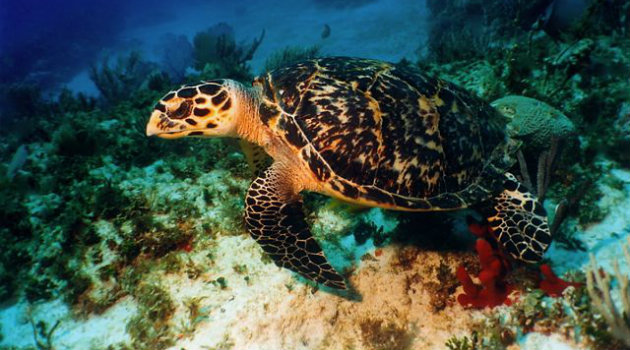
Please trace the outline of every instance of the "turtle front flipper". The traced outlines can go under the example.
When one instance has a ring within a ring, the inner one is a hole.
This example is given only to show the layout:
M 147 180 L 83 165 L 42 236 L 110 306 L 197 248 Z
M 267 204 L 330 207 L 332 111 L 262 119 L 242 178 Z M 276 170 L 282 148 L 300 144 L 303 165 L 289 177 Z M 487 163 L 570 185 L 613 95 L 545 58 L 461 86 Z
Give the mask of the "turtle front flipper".
M 239 142 L 242 151 L 246 158 L 251 171 L 254 176 L 258 176 L 269 166 L 270 162 L 270 158 L 265 151 L 263 147 L 259 146 L 241 138 Z
M 504 183 L 504 190 L 493 200 L 494 214 L 488 217 L 488 221 L 497 240 L 513 258 L 530 263 L 534 263 L 541 260 L 551 241 L 552 237 L 548 226 L 546 211 L 536 197 L 525 189 L 512 174 L 506 173 L 507 178 Z
M 346 285 L 342 276 L 337 273 L 327 260 L 319 244 L 314 239 L 305 221 L 300 195 L 293 190 L 283 181 L 285 177 L 272 165 L 252 183 L 247 193 L 245 214 L 246 226 L 250 234 L 278 266 L 287 268 L 311 280 L 336 289 L 346 289 Z

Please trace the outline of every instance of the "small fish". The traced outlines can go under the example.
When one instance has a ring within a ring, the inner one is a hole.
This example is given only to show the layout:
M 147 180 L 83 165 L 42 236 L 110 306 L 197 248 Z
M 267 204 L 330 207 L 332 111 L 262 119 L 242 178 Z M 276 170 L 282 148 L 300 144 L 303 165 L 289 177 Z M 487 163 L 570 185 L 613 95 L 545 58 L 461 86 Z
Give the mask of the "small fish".
M 27 159 L 28 153 L 26 145 L 21 145 L 16 151 L 13 156 L 8 166 L 6 177 L 11 181 L 16 174 L 22 167 L 25 163 Z
M 331 33 L 331 29 L 329 25 L 328 24 L 324 24 L 324 26 L 323 30 L 321 34 L 321 38 L 324 39 L 328 38 L 329 37 Z

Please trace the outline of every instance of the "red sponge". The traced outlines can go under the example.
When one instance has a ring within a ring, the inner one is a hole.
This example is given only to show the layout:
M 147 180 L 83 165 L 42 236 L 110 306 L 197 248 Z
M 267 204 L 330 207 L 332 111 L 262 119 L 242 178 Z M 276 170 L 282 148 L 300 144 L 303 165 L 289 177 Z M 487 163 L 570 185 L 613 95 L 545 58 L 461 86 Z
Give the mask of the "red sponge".
M 479 256 L 481 268 L 479 275 L 480 284 L 475 284 L 463 265 L 459 267 L 456 275 L 458 279 L 462 284 L 464 289 L 464 293 L 459 295 L 457 299 L 461 306 L 478 308 L 493 307 L 500 305 L 510 305 L 512 302 L 508 297 L 513 289 L 513 287 L 504 282 L 506 268 L 501 260 L 500 255 L 495 252 L 490 244 L 485 239 L 478 239 L 476 242 L 476 249 Z
M 553 297 L 557 297 L 561 296 L 563 292 L 567 287 L 571 286 L 578 287 L 582 285 L 581 283 L 565 281 L 556 276 L 548 264 L 544 264 L 540 266 L 540 270 L 545 279 L 541 280 L 539 287 L 542 290 L 548 295 Z
M 480 223 L 474 222 L 472 222 L 468 224 L 468 228 L 470 232 L 479 238 L 484 238 L 488 237 L 490 233 L 490 229 L 488 225 L 483 225 Z

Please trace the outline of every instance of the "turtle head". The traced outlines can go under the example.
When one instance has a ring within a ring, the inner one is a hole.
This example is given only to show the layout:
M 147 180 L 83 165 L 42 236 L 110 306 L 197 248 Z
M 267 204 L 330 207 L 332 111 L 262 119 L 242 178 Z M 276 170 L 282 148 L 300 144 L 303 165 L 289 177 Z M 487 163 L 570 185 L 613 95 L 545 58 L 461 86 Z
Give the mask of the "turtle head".
M 179 89 L 168 93 L 156 104 L 146 128 L 146 136 L 158 135 L 158 137 L 170 139 L 188 136 L 204 137 L 223 136 L 236 136 L 237 119 L 238 93 L 242 87 L 240 83 L 232 80 L 212 80 L 193 85 L 184 85 Z

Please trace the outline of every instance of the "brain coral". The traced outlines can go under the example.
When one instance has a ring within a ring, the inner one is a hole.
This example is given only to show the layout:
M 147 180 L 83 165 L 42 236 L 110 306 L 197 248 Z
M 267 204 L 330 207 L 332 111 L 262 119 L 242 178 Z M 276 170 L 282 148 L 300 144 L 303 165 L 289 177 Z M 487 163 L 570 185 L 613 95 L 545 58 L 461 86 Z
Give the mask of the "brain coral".
M 570 119 L 558 110 L 543 102 L 523 96 L 513 95 L 509 95 L 494 101 L 490 104 L 511 120 L 510 125 L 510 134 L 526 141 L 527 146 L 536 149 L 544 149 L 548 148 L 553 137 L 564 138 L 573 133 L 575 129 L 574 125 Z

